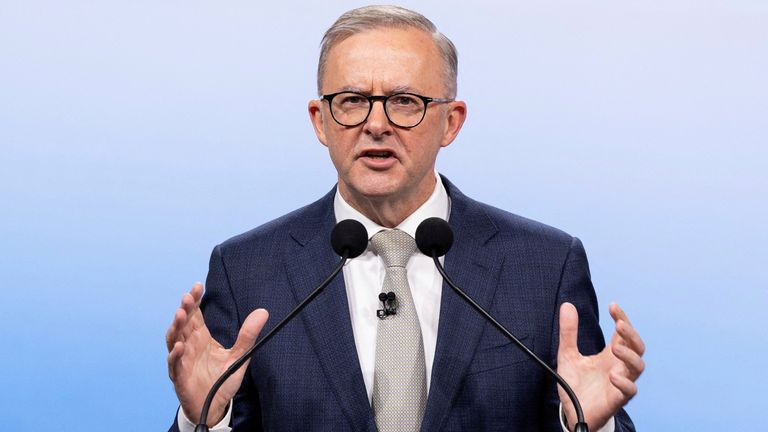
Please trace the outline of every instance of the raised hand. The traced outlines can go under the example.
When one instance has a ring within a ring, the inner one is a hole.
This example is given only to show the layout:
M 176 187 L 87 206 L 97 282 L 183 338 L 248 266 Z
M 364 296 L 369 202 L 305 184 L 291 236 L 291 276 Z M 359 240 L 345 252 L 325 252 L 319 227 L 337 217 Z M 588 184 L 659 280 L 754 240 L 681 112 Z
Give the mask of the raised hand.
M 644 369 L 644 362 L 641 358 L 645 350 L 645 346 L 638 333 L 630 323 L 624 311 L 615 304 L 611 304 L 609 310 L 615 324 L 615 330 L 608 345 L 598 354 L 590 356 L 582 356 L 577 347 L 578 325 L 578 315 L 575 307 L 569 303 L 564 303 L 560 309 L 560 330 L 558 356 L 558 372 L 574 390 L 583 408 L 585 419 L 590 429 L 594 431 L 606 424 L 611 417 L 637 393 L 637 386 L 635 382 Z M 576 421 L 575 409 L 564 391 L 558 387 L 560 397 L 569 426 L 572 428 Z
M 203 285 L 197 282 L 182 298 L 181 304 L 166 335 L 168 354 L 168 372 L 185 415 L 194 422 L 198 421 L 206 396 L 213 384 L 224 371 L 230 365 L 252 346 L 268 318 L 268 312 L 263 309 L 254 310 L 245 320 L 240 330 L 236 341 L 231 349 L 226 349 L 213 339 L 206 326 L 199 306 L 203 292 Z M 226 414 L 227 405 L 240 387 L 248 363 L 230 377 L 218 391 L 209 411 L 208 426 L 216 425 Z

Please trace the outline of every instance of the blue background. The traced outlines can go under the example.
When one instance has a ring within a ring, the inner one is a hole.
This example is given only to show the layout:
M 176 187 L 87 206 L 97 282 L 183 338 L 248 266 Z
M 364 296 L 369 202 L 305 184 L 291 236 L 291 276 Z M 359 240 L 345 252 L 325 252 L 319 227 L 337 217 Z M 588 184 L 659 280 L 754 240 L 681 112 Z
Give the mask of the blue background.
M 320 36 L 338 15 L 359 2 L 319 2 L 87 1 L 0 0 L 0 347 L 0 419 L 20 430 L 163 430 L 174 416 L 176 401 L 166 371 L 164 336 L 180 297 L 196 280 L 204 280 L 210 251 L 214 244 L 316 199 L 333 185 L 336 173 L 309 125 L 305 104 L 315 96 L 315 72 Z M 581 238 L 587 248 L 607 331 L 609 301 L 622 303 L 648 343 L 647 370 L 629 410 L 640 430 L 747 430 L 765 424 L 768 285 L 765 266 L 768 261 L 768 129 L 768 1 L 746 0 L 467 2 L 466 1 L 403 2 L 428 16 L 456 43 L 460 54 L 459 95 L 469 105 L 469 116 L 461 135 L 439 158 L 437 167 L 468 194 L 481 200 L 561 228 Z

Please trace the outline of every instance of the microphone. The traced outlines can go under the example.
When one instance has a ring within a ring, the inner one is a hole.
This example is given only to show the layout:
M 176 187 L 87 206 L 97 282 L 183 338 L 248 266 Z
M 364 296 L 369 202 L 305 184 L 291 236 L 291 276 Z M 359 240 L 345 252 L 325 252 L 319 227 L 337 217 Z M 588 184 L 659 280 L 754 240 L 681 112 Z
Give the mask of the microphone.
M 207 396 L 201 411 L 200 418 L 194 432 L 210 432 L 207 423 L 208 413 L 214 397 L 216 393 L 226 380 L 240 368 L 254 353 L 260 346 L 268 340 L 293 318 L 327 286 L 331 283 L 342 269 L 347 260 L 358 256 L 364 252 L 368 243 L 368 234 L 364 226 L 357 220 L 345 219 L 336 224 L 331 233 L 331 243 L 333 250 L 342 257 L 338 264 L 331 274 L 314 290 L 303 300 L 281 321 L 268 333 L 259 340 L 245 353 L 226 369 L 213 385 Z
M 397 303 L 396 296 L 394 292 L 391 291 L 387 293 L 381 292 L 378 297 L 382 303 L 384 308 L 377 310 L 377 316 L 379 319 L 383 319 L 390 315 L 395 315 L 397 312 Z
M 367 231 L 361 223 L 353 219 L 346 219 L 337 223 L 333 229 L 331 235 L 331 244 L 334 251 L 340 256 L 350 259 L 354 258 L 362 254 L 368 246 L 368 236 Z M 345 251 L 349 254 L 345 256 Z
M 417 229 L 415 238 L 418 249 L 424 254 L 433 258 L 434 263 L 442 277 L 455 292 L 520 348 L 541 367 L 550 374 L 565 391 L 575 407 L 577 418 L 575 432 L 588 432 L 588 426 L 585 421 L 581 405 L 572 389 L 564 379 L 545 362 L 541 359 L 493 317 L 481 306 L 471 298 L 448 277 L 438 258 L 446 254 L 452 245 L 453 241 L 453 233 L 449 224 L 444 220 L 433 216 L 421 222 Z

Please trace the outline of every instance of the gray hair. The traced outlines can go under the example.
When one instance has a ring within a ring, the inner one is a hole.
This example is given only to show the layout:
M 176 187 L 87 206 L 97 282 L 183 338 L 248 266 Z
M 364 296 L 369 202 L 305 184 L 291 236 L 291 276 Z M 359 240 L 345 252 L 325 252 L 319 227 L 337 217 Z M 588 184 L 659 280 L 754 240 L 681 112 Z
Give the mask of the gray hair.
M 378 28 L 413 28 L 424 31 L 432 36 L 444 63 L 443 69 L 446 97 L 452 98 L 456 96 L 457 86 L 458 58 L 456 47 L 446 36 L 439 32 L 434 24 L 428 19 L 419 13 L 397 6 L 381 6 L 377 5 L 358 8 L 349 11 L 340 16 L 337 20 L 325 33 L 322 40 L 317 75 L 317 84 L 318 94 L 321 94 L 322 83 L 326 66 L 327 58 L 332 47 L 338 43 L 358 33 Z

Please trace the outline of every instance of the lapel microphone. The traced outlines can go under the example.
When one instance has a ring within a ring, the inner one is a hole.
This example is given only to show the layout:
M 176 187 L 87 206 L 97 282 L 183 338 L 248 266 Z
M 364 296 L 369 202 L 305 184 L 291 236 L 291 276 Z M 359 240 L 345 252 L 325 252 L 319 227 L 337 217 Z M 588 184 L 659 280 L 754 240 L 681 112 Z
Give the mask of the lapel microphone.
M 453 241 L 453 233 L 449 224 L 444 220 L 433 216 L 421 222 L 417 229 L 415 238 L 418 249 L 424 254 L 432 257 L 435 265 L 445 281 L 454 291 L 523 351 L 543 369 L 552 376 L 565 391 L 575 407 L 578 421 L 575 426 L 575 432 L 588 432 L 588 426 L 585 421 L 581 405 L 572 389 L 565 380 L 544 361 L 535 354 L 508 330 L 488 313 L 484 308 L 477 303 L 452 281 L 445 271 L 438 258 L 446 254 L 451 248 Z
M 210 432 L 207 423 L 208 413 L 214 397 L 216 393 L 226 380 L 240 368 L 250 358 L 258 348 L 275 334 L 292 319 L 328 285 L 332 282 L 342 269 L 347 260 L 357 257 L 367 249 L 368 239 L 367 230 L 360 222 L 350 219 L 339 221 L 334 227 L 331 234 L 331 243 L 333 250 L 342 258 L 331 274 L 314 290 L 303 300 L 281 321 L 275 327 L 259 340 L 244 354 L 228 367 L 213 385 L 208 394 L 202 408 L 199 421 L 194 432 Z
M 397 301 L 396 296 L 394 292 L 391 291 L 387 293 L 381 292 L 378 297 L 379 301 L 381 301 L 384 309 L 377 309 L 377 317 L 380 319 L 384 319 L 389 316 L 397 314 Z

